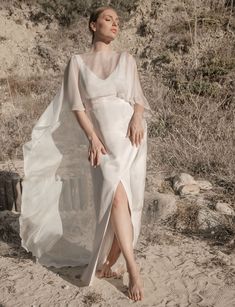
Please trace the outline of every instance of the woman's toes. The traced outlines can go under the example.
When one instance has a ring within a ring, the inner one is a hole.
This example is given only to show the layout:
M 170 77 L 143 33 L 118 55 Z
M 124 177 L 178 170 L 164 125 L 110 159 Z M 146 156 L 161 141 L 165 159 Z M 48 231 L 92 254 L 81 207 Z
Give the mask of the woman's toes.
M 110 264 L 111 266 L 110 262 L 104 262 L 102 266 L 96 273 L 97 277 L 101 278 L 102 277 L 108 278 L 113 277 L 118 277 L 118 272 L 112 270 Z
M 138 300 L 138 296 L 136 292 L 134 295 L 135 302 L 136 301 Z
M 110 268 L 106 271 L 105 276 L 106 277 L 108 277 L 106 278 L 110 277 L 110 272 L 111 274 L 110 270 L 111 272 Z
M 143 300 L 144 296 L 143 290 L 141 290 L 140 293 L 140 299 Z
M 137 295 L 137 293 L 134 293 L 134 300 L 137 301 L 138 300 Z
M 108 278 L 113 277 L 117 275 L 116 272 L 112 271 L 112 269 L 111 268 L 106 266 L 105 268 L 100 270 L 99 272 L 98 270 L 97 276 L 100 277 L 104 277 Z
M 108 278 L 111 276 L 111 270 L 110 269 L 106 272 L 105 276 Z
M 102 278 L 104 276 L 104 272 L 101 270 L 100 269 L 97 273 L 97 277 Z
M 112 271 L 112 275 L 113 277 L 117 276 L 117 273 L 114 271 Z
M 129 295 L 129 299 L 130 298 L 135 301 L 142 300 L 143 298 L 143 290 L 142 286 L 140 282 L 138 282 L 134 284 L 132 283 L 130 283 L 128 291 Z
M 140 300 L 140 295 L 139 291 L 138 291 L 135 296 L 136 300 Z
M 117 276 L 116 272 L 111 270 L 110 277 L 116 277 Z

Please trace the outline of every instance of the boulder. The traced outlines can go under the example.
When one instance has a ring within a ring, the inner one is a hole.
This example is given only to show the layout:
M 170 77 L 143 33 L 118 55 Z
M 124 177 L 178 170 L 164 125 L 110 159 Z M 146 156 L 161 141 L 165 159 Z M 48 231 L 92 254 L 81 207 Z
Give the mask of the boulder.
M 199 193 L 200 192 L 200 188 L 199 186 L 192 176 L 186 173 L 182 173 L 173 177 L 173 188 L 175 192 L 183 196 L 192 194 L 194 195 Z
M 226 227 L 227 223 L 227 219 L 222 215 L 218 212 L 205 207 L 206 208 L 200 208 L 197 219 L 198 231 L 201 232 L 208 232 L 214 229 L 223 226 L 221 227 Z
M 174 195 L 170 194 L 157 193 L 155 197 L 155 199 L 153 203 L 154 209 L 155 209 L 157 213 L 156 217 L 157 221 L 159 219 L 164 220 L 171 216 L 176 212 L 177 208 L 176 202 L 176 198 Z
M 148 173 L 148 176 L 146 178 L 146 190 L 150 191 L 154 193 L 159 191 L 163 189 L 165 182 L 164 174 L 160 173 L 153 172 L 155 173 Z
M 181 199 L 177 204 L 178 209 L 177 213 L 174 217 L 173 224 L 178 230 L 190 233 L 206 234 L 213 237 L 215 233 L 219 233 L 226 232 L 226 229 L 233 232 L 233 224 L 230 216 L 223 215 L 221 213 L 211 209 L 205 205 L 200 205 L 195 201 L 192 202 L 188 199 Z
M 178 189 L 178 193 L 182 196 L 191 195 L 195 195 L 199 193 L 200 191 L 200 187 L 196 184 L 188 184 L 183 186 L 182 186 Z
M 231 205 L 227 203 L 223 202 L 218 202 L 215 206 L 216 211 L 220 212 L 222 214 L 235 216 L 235 212 Z
M 22 179 L 19 174 L 14 172 L 8 171 L 0 171 L 0 211 L 5 210 L 7 210 L 12 211 L 12 210 L 20 212 L 21 208 L 22 183 Z
M 212 189 L 212 185 L 209 181 L 205 180 L 196 180 L 196 182 L 199 186 L 201 190 L 208 190 Z

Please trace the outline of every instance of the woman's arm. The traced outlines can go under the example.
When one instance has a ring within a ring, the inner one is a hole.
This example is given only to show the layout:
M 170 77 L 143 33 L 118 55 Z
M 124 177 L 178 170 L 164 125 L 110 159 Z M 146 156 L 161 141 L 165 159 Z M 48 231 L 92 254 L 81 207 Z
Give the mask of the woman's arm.
M 133 106 L 134 111 L 128 127 L 127 136 L 129 136 L 130 140 L 132 144 L 137 146 L 141 144 L 141 140 L 142 140 L 144 136 L 143 117 L 144 113 L 144 109 L 150 109 L 150 107 L 146 98 L 144 95 L 140 81 L 136 62 L 135 58 L 131 55 L 129 54 L 130 69 L 131 77 L 131 102 Z
M 139 114 L 137 115 L 143 116 L 144 108 L 145 107 L 137 103 L 135 103 L 134 106 L 134 114 Z
M 90 141 L 94 138 L 95 132 L 93 126 L 93 125 L 87 115 L 85 111 L 83 111 L 73 110 L 73 111 L 75 114 L 77 120 L 79 124 L 83 130 L 89 141 Z
M 143 116 L 144 108 L 143 106 L 137 103 L 135 103 L 134 106 L 134 111 L 128 126 L 127 136 L 129 137 L 132 144 L 132 145 L 136 145 L 136 147 L 141 144 L 141 142 L 144 136 L 144 131 L 142 121 Z
M 96 134 L 93 125 L 90 120 L 85 111 L 83 111 L 73 110 L 73 111 L 80 126 L 83 130 L 89 141 L 88 155 L 88 159 L 91 163 L 92 166 L 96 167 L 100 162 L 100 154 L 106 154 L 107 152 L 104 146 Z

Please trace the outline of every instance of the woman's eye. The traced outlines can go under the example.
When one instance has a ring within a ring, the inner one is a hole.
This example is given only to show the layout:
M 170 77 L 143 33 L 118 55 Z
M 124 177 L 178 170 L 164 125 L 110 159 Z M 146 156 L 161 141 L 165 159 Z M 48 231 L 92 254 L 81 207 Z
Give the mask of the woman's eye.
M 113 21 L 110 19 L 104 19 L 107 21 Z M 120 26 L 120 22 L 116 22 L 117 25 Z

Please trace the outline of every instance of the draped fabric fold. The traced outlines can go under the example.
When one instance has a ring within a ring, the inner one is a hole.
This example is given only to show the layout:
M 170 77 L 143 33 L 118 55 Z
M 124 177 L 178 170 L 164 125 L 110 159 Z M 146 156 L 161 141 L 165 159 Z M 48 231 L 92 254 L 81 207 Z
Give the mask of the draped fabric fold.
M 90 245 L 81 249 L 76 247 L 77 251 L 74 255 L 68 254 L 63 261 L 63 265 L 77 265 L 88 263 L 87 255 L 91 252 L 91 242 L 90 238 L 94 237 L 95 210 L 92 204 L 92 192 L 90 172 L 90 166 L 87 159 L 87 149 L 88 143 L 83 132 L 70 108 L 70 106 L 64 94 L 64 80 L 60 89 L 39 119 L 33 129 L 30 141 L 24 144 L 23 148 L 24 162 L 24 174 L 22 200 L 22 210 L 20 218 L 20 233 L 22 240 L 22 246 L 33 253 L 38 259 L 40 263 L 47 265 L 61 266 L 61 260 L 59 254 L 65 254 L 70 242 L 74 242 L 79 245 L 82 241 L 85 247 L 90 241 Z M 87 229 L 87 233 L 79 233 L 79 222 Z M 88 222 L 91 223 L 89 228 L 86 227 Z M 50 250 L 50 256 L 46 255 Z

